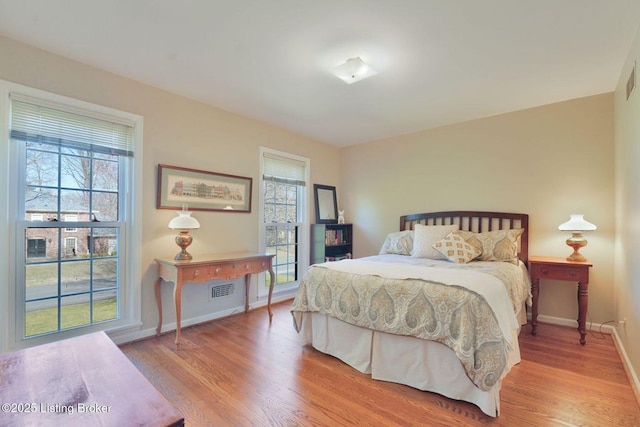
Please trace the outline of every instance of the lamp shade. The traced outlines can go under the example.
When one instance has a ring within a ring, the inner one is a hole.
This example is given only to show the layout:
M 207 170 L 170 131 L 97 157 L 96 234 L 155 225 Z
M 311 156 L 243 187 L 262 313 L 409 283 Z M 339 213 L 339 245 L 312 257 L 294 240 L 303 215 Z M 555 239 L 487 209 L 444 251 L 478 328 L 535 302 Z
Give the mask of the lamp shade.
M 592 231 L 597 229 L 596 225 L 590 223 L 584 219 L 582 214 L 570 214 L 570 220 L 560 225 L 559 225 L 558 229 L 562 231 Z
M 376 75 L 377 71 L 367 64 L 359 57 L 358 57 L 348 59 L 345 63 L 333 68 L 332 73 L 348 84 L 353 83 L 368 77 Z
M 191 216 L 191 212 L 187 210 L 177 211 L 178 216 L 173 218 L 170 222 L 168 226 L 170 229 L 187 230 L 192 229 L 196 229 L 200 227 L 199 221 Z

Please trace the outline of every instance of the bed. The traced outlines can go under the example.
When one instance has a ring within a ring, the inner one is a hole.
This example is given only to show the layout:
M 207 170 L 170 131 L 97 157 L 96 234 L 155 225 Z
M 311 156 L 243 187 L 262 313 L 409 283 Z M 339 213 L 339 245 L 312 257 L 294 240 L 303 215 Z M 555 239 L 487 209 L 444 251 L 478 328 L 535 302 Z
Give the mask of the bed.
M 311 344 L 315 349 L 338 358 L 361 372 L 370 374 L 373 379 L 394 382 L 476 404 L 487 416 L 499 416 L 501 381 L 520 360 L 518 341 L 520 326 L 526 323 L 526 305 L 530 303 L 530 282 L 526 267 L 528 255 L 528 214 L 468 211 L 450 211 L 407 215 L 400 217 L 400 230 L 387 235 L 378 255 L 311 266 L 302 279 L 291 309 L 296 330 L 300 333 L 303 344 Z

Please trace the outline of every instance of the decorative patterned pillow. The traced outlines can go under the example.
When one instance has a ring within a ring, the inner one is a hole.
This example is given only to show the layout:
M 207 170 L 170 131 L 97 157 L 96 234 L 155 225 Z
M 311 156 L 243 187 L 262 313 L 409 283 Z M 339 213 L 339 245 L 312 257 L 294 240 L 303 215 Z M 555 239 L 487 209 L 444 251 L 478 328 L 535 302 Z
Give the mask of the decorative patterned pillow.
M 498 230 L 489 232 L 477 233 L 466 231 L 460 231 L 459 233 L 467 243 L 476 248 L 481 250 L 481 255 L 476 259 L 482 261 L 504 261 L 518 265 L 518 240 L 525 229 L 511 229 L 509 230 Z
M 444 239 L 449 233 L 458 230 L 458 224 L 448 225 L 433 225 L 429 226 L 420 224 L 415 224 L 415 230 L 413 248 L 411 254 L 413 257 L 433 259 L 438 260 L 442 260 L 447 259 L 439 251 L 433 248 L 433 245 L 440 240 Z
M 389 254 L 410 255 L 413 247 L 414 235 L 414 230 L 405 230 L 407 231 L 394 232 L 387 235 L 379 253 L 380 255 Z
M 456 263 L 465 264 L 471 261 L 480 255 L 482 251 L 471 245 L 465 242 L 464 238 L 457 232 L 453 232 L 448 234 L 445 238 L 437 242 L 432 246 L 449 260 Z

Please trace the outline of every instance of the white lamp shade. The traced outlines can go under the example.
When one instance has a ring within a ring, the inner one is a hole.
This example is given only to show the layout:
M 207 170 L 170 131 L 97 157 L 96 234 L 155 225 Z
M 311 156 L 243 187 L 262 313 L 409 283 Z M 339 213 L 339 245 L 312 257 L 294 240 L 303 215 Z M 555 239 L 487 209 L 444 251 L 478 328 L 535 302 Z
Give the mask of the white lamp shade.
M 368 65 L 359 57 L 349 59 L 343 64 L 332 69 L 332 73 L 342 80 L 349 84 L 353 83 L 368 77 L 376 75 L 378 73 L 372 67 Z
M 177 229 L 181 230 L 196 229 L 200 227 L 199 221 L 191 216 L 191 212 L 186 210 L 176 212 L 178 216 L 173 218 L 170 222 L 168 226 L 171 229 Z
M 590 223 L 584 219 L 582 214 L 570 214 L 570 220 L 560 225 L 559 225 L 558 229 L 562 231 L 592 231 L 597 229 L 596 225 Z

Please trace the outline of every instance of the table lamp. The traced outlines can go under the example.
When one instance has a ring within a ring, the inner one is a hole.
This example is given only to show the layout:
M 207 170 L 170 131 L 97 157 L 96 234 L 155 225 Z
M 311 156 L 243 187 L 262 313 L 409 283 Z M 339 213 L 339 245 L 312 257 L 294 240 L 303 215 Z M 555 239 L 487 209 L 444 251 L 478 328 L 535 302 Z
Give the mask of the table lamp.
M 579 253 L 579 249 L 587 245 L 587 241 L 582 234 L 583 231 L 592 231 L 598 229 L 595 225 L 585 220 L 584 219 L 582 214 L 570 214 L 570 220 L 558 226 L 558 229 L 562 231 L 571 231 L 573 235 L 566 240 L 567 245 L 573 248 L 573 253 L 565 259 L 569 261 L 580 262 L 585 262 L 586 258 Z
M 177 212 L 178 216 L 173 218 L 170 222 L 168 226 L 170 229 L 179 230 L 179 233 L 175 239 L 176 244 L 183 250 L 175 256 L 175 260 L 192 260 L 192 255 L 187 252 L 186 249 L 192 242 L 193 238 L 189 234 L 189 230 L 196 229 L 200 227 L 198 220 L 192 217 L 186 206 L 183 206 L 183 210 Z

